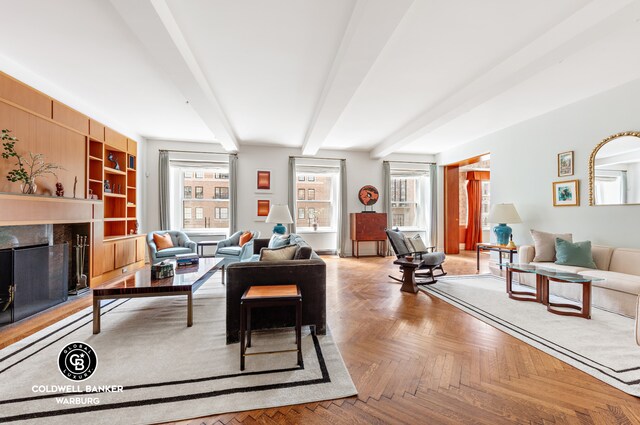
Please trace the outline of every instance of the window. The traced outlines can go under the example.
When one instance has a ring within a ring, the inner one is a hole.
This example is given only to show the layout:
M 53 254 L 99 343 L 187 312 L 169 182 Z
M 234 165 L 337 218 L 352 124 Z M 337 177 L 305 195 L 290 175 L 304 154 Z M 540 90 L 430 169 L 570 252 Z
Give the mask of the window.
M 215 187 L 214 190 L 214 198 L 217 199 L 229 199 L 229 188 L 227 187 Z
M 304 182 L 305 180 L 305 176 L 303 175 L 298 175 L 297 180 L 300 182 Z
M 339 169 L 335 168 L 336 170 L 319 167 L 322 171 L 316 174 L 311 174 L 308 170 L 313 168 L 305 165 L 303 175 L 305 178 L 304 182 L 298 179 L 299 173 L 296 178 L 297 190 L 297 203 L 296 208 L 297 212 L 296 221 L 296 226 L 302 230 L 321 229 L 328 231 L 334 231 L 337 229 L 339 217 L 339 200 L 338 195 Z
M 428 221 L 427 217 L 430 213 L 429 180 L 428 170 L 397 170 L 391 169 L 391 188 L 392 226 L 416 229 L 426 229 Z
M 215 207 L 214 214 L 214 218 L 217 220 L 223 220 L 228 219 L 228 208 L 226 207 Z
M 228 233 L 230 213 L 230 185 L 228 169 L 228 162 L 215 162 L 209 163 L 195 162 L 184 164 L 191 161 L 181 160 L 170 163 L 170 172 L 169 193 L 171 228 L 176 230 L 204 232 Z M 188 175 L 191 179 L 187 180 Z

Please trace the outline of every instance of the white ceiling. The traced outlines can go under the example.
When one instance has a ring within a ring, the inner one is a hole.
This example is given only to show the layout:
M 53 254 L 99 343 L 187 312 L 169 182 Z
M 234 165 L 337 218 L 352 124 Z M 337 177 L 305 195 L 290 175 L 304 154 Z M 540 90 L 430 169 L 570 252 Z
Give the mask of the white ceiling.
M 0 31 L 0 69 L 127 134 L 153 138 L 221 143 L 227 150 L 258 144 L 300 147 L 304 154 L 314 154 L 319 148 L 367 150 L 376 158 L 395 153 L 436 153 L 639 78 L 640 56 L 632 54 L 640 43 L 640 0 L 318 0 L 20 0 L 0 0 L 4 18 Z

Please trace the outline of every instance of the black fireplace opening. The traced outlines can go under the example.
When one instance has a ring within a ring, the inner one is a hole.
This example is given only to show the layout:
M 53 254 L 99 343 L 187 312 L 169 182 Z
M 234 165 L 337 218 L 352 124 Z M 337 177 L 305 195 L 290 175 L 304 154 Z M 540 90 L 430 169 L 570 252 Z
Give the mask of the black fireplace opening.
M 46 244 L 38 245 L 24 246 L 0 250 L 0 305 L 0 325 L 11 323 L 25 318 L 63 302 L 67 300 L 69 283 L 69 244 L 65 242 L 51 245 Z

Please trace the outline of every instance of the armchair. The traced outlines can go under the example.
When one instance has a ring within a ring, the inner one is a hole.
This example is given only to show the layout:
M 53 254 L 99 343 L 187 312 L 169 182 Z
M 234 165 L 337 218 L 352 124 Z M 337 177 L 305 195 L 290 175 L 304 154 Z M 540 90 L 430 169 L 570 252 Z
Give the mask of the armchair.
M 406 239 L 405 235 L 398 231 L 388 229 L 385 230 L 391 246 L 398 259 L 411 255 L 415 257 L 420 263 L 418 270 L 415 274 L 416 278 L 427 277 L 429 281 L 420 281 L 419 284 L 431 284 L 436 283 L 435 277 L 445 276 L 447 274 L 443 269 L 442 265 L 445 260 L 445 254 L 441 252 L 434 252 L 436 247 L 425 247 L 426 249 L 420 251 L 416 251 L 412 243 Z M 402 283 L 402 280 L 393 276 L 389 275 L 390 278 Z M 434 270 L 439 270 L 440 274 L 434 275 Z M 419 270 L 427 270 L 421 272 Z
M 219 241 L 217 246 L 216 257 L 221 257 L 225 259 L 225 264 L 229 264 L 250 259 L 253 254 L 254 248 L 253 246 L 255 239 L 259 238 L 260 234 L 258 231 L 252 232 L 252 237 L 250 241 L 241 246 L 240 245 L 240 236 L 246 231 L 238 231 L 226 239 Z
M 188 236 L 184 232 L 169 230 L 167 231 L 159 231 L 149 232 L 147 235 L 147 243 L 149 251 L 149 256 L 151 264 L 157 263 L 167 259 L 171 259 L 180 254 L 197 253 L 197 246 L 196 242 L 190 240 Z M 158 250 L 153 238 L 153 234 L 166 234 L 167 232 L 170 236 L 174 246 L 163 250 Z

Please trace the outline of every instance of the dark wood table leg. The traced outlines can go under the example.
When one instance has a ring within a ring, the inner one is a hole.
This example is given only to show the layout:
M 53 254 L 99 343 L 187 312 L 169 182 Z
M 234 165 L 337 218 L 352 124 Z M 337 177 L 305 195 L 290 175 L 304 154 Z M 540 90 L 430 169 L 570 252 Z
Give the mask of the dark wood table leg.
M 591 282 L 586 282 L 582 284 L 583 286 L 583 293 L 582 302 L 583 304 L 582 309 L 583 317 L 587 319 L 591 319 L 591 313 L 590 315 L 591 309 Z
M 246 324 L 245 307 L 244 303 L 241 303 L 240 316 L 241 314 L 240 323 L 240 368 L 242 372 L 245 368 L 245 334 Z
M 506 274 L 506 291 L 511 297 L 512 287 L 513 272 L 511 269 L 507 269 Z
M 101 325 L 100 323 L 101 315 L 101 308 L 100 299 L 95 296 L 93 296 L 93 334 L 99 334 Z
M 249 348 L 251 347 L 251 325 L 252 309 L 251 305 L 247 305 L 246 308 L 246 322 L 247 336 L 247 340 L 246 347 Z
M 418 292 L 418 288 L 416 284 L 415 277 L 415 268 L 403 266 L 403 283 L 401 287 L 401 291 L 407 292 L 414 293 L 414 294 Z
M 302 301 L 298 300 L 296 303 L 296 332 L 297 346 L 298 364 L 301 368 L 303 365 L 303 360 L 301 346 L 301 336 L 302 314 Z

